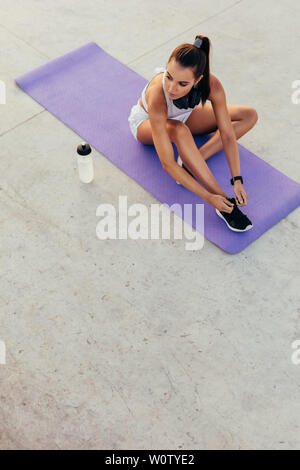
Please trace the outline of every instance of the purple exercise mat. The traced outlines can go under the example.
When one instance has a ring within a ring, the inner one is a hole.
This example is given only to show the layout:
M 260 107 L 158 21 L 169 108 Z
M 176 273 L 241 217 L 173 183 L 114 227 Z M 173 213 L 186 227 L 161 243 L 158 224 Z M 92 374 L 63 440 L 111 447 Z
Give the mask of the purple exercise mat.
M 300 184 L 291 179 L 242 146 L 238 144 L 242 174 L 244 178 L 244 186 L 248 196 L 248 204 L 240 209 L 253 221 L 253 228 L 246 232 L 238 233 L 230 231 L 224 221 L 219 218 L 212 206 L 184 187 L 178 185 L 172 177 L 163 170 L 154 146 L 146 146 L 135 140 L 130 131 L 128 117 L 132 106 L 136 103 L 147 80 L 107 53 L 94 42 L 90 42 L 15 79 L 17 84 L 34 99 L 73 130 L 83 139 L 95 148 L 160 201 L 169 205 L 177 203 L 183 208 L 183 204 L 204 204 L 204 236 L 227 252 L 233 254 L 239 252 L 300 205 Z M 230 197 L 234 196 L 233 188 L 230 182 L 231 175 L 225 154 L 223 150 L 208 158 L 207 163 L 221 187 Z M 211 137 L 213 133 L 194 137 L 198 148 Z M 196 229 L 195 210 L 190 224 Z M 114 189 L 122 194 L 122 187 Z M 177 148 L 172 143 L 176 158 Z M 175 206 L 172 210 L 180 216 Z

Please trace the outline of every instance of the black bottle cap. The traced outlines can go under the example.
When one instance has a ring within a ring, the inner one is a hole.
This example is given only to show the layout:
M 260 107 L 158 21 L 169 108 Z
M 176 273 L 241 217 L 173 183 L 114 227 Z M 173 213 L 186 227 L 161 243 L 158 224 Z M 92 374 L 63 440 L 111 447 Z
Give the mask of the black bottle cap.
M 89 144 L 86 142 L 81 142 L 77 147 L 77 153 L 81 155 L 87 155 L 91 153 L 91 149 Z

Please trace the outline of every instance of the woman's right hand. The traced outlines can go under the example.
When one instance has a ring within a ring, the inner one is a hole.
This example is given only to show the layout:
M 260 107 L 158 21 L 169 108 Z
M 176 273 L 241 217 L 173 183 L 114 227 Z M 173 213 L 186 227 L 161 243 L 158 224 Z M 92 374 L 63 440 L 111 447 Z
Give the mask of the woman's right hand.
M 235 204 L 232 203 L 227 199 L 224 196 L 215 194 L 211 194 L 208 202 L 214 206 L 217 209 L 224 212 L 231 213 Z

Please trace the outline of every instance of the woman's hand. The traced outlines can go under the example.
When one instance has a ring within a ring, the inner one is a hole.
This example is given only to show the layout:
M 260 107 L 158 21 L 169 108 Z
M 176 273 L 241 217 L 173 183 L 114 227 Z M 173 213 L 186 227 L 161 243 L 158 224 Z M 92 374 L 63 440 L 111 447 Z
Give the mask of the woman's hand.
M 208 202 L 212 205 L 217 209 L 224 212 L 231 213 L 233 209 L 234 204 L 232 203 L 225 197 L 221 195 L 213 194 L 212 193 L 209 197 L 209 198 Z
M 233 189 L 236 196 L 236 199 L 237 205 L 243 206 L 247 205 L 248 197 L 244 188 L 240 180 L 236 180 L 235 182 L 234 180 L 234 185 Z

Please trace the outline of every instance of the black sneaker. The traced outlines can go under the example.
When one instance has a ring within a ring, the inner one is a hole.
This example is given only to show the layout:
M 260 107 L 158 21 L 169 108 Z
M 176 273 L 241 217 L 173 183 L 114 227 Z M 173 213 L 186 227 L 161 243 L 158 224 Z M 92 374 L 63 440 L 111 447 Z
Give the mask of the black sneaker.
M 238 232 L 242 232 L 250 230 L 253 226 L 252 222 L 249 219 L 246 215 L 241 212 L 236 203 L 235 198 L 226 198 L 235 205 L 231 213 L 229 213 L 216 209 L 216 213 L 225 221 L 229 229 Z

